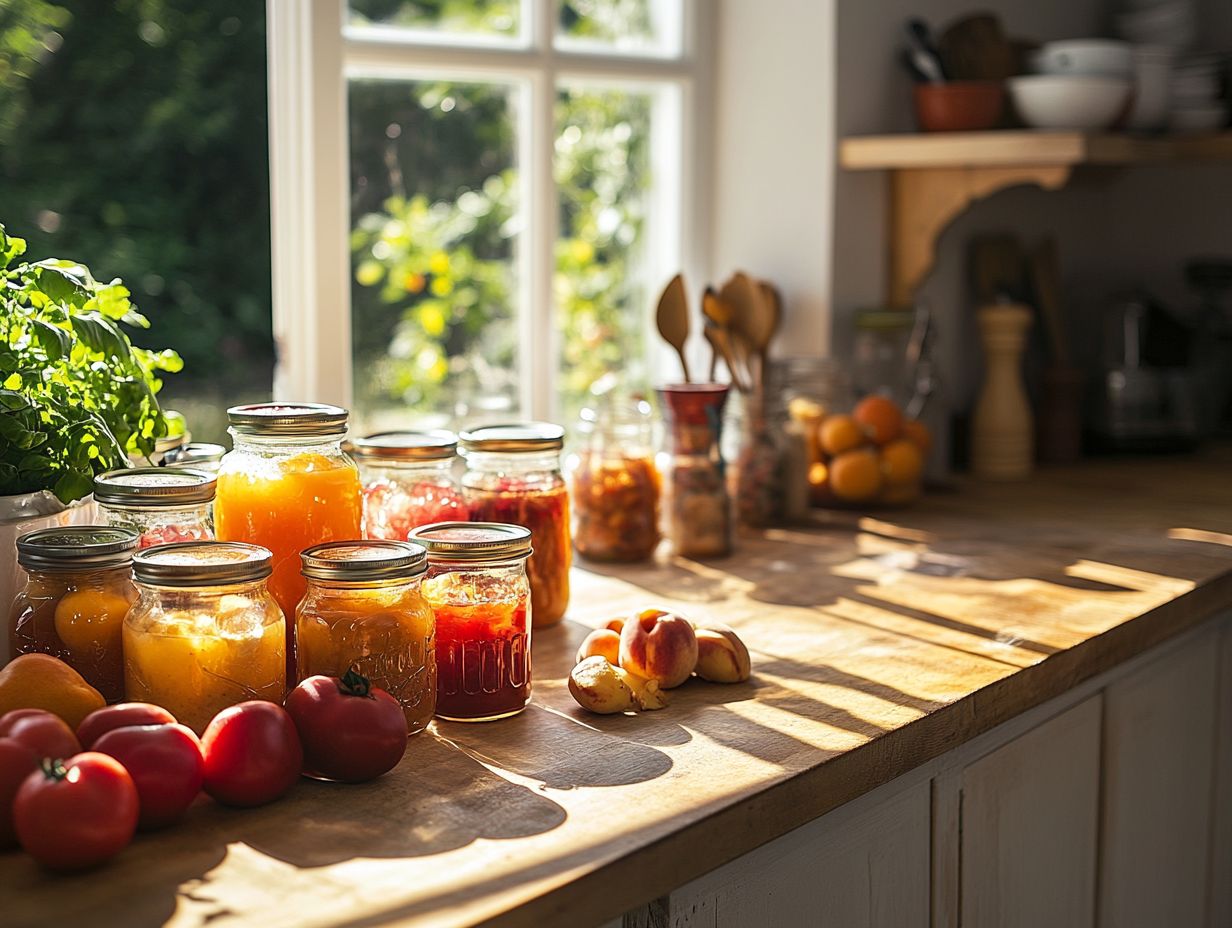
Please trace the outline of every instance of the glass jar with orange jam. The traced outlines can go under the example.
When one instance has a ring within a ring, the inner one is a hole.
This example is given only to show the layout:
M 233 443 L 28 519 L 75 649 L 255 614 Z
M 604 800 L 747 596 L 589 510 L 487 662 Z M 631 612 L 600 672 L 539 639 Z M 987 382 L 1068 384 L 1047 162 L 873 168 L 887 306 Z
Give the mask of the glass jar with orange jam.
M 215 527 L 218 540 L 244 542 L 269 548 L 273 555 L 273 571 L 268 587 L 286 616 L 291 618 L 307 587 L 300 569 L 300 554 L 306 548 L 329 541 L 361 539 L 362 501 L 360 477 L 356 465 L 341 449 L 348 417 L 346 409 L 328 405 L 271 403 L 229 408 L 228 413 L 234 449 L 223 458 L 218 475 L 215 504 Z M 294 626 L 288 628 L 287 679 L 295 679 Z
M 249 699 L 281 703 L 286 691 L 286 622 L 267 585 L 272 570 L 272 554 L 257 545 L 206 541 L 164 545 L 139 551 L 133 558 L 133 572 L 139 593 L 123 624 L 125 694 L 128 700 L 153 703 L 169 710 L 179 721 L 201 734 L 217 712 Z
M 462 480 L 471 520 L 524 526 L 530 530 L 534 551 L 527 565 L 533 604 L 533 621 L 536 627 L 555 625 L 563 618 L 569 601 L 569 573 L 572 555 L 568 494 L 559 463 L 564 434 L 562 427 L 544 422 L 481 427 L 459 435 L 467 469 Z
M 366 677 L 373 686 L 386 690 L 402 705 L 410 734 L 424 730 L 436 710 L 435 614 L 421 594 L 421 581 L 427 565 L 424 547 L 406 542 L 374 540 L 370 541 L 333 542 L 308 548 L 302 555 L 302 571 L 309 585 L 296 613 L 298 680 L 319 674 L 341 678 L 351 668 Z
M 68 526 L 43 529 L 29 533 L 17 539 L 17 561 L 28 573 L 27 583 L 12 602 L 9 626 L 10 651 L 14 655 L 37 652 L 51 655 L 68 663 L 110 703 L 124 699 L 124 680 L 121 631 L 124 618 L 137 594 L 131 579 L 131 563 L 140 537 L 134 529 L 103 526 Z
M 436 615 L 437 696 L 435 713 L 443 719 L 468 722 L 493 720 L 520 713 L 529 702 L 531 687 L 531 590 L 525 567 L 531 552 L 531 532 L 520 525 L 452 522 L 422 527 L 412 532 L 412 539 L 428 548 L 428 567 L 422 593 Z

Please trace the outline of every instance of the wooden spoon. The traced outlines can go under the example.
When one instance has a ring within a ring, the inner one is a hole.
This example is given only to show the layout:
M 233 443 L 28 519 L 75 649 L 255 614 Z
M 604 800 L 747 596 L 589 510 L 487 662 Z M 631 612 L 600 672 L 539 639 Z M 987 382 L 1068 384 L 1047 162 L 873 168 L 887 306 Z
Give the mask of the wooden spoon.
M 659 300 L 656 313 L 656 321 L 659 332 L 666 342 L 675 349 L 681 363 L 685 382 L 690 384 L 692 380 L 684 350 L 689 332 L 689 315 L 682 275 L 676 274 L 666 287 Z

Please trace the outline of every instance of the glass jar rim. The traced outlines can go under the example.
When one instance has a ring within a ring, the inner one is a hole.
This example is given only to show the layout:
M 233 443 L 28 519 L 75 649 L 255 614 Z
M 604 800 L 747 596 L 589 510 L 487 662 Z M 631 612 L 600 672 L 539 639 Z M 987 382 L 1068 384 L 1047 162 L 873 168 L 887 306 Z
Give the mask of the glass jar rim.
M 455 455 L 458 445 L 458 436 L 444 429 L 420 431 L 391 431 L 372 434 L 350 441 L 346 450 L 355 456 L 365 460 L 415 461 L 436 461 L 452 459 Z
M 551 422 L 529 422 L 498 424 L 479 427 L 461 432 L 458 437 L 462 453 L 513 453 L 555 451 L 563 449 L 565 429 Z
M 420 526 L 410 532 L 409 539 L 426 548 L 428 562 L 493 562 L 522 560 L 530 556 L 533 550 L 530 530 L 523 526 L 506 523 L 449 521 Z
M 135 581 L 149 585 L 184 588 L 206 587 L 264 580 L 272 573 L 273 554 L 268 548 L 241 542 L 193 541 L 160 545 L 137 552 L 133 557 L 133 572 Z
M 345 436 L 349 413 L 347 409 L 327 404 L 289 402 L 285 403 L 271 402 L 230 407 L 227 412 L 230 429 L 235 435 L 272 438 L 336 438 Z
M 90 525 L 43 528 L 23 535 L 16 542 L 18 564 L 28 570 L 51 569 L 96 569 L 127 566 L 132 560 L 141 534 L 132 528 Z
M 392 540 L 348 540 L 322 543 L 305 549 L 301 554 L 301 572 L 305 578 L 316 581 L 358 583 L 394 580 L 410 580 L 422 575 L 427 570 L 427 552 L 422 544 Z
M 209 503 L 215 497 L 216 477 L 206 472 L 182 467 L 137 467 L 110 471 L 94 477 L 94 498 L 101 505 L 140 508 L 174 508 Z

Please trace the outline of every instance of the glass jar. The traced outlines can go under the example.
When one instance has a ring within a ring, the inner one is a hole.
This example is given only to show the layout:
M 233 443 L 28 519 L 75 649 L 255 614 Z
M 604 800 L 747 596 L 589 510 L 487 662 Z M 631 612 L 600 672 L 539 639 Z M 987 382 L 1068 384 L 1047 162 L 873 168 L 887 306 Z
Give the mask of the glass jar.
M 302 571 L 307 581 L 307 591 L 295 614 L 298 681 L 317 674 L 341 678 L 351 668 L 366 677 L 372 685 L 388 691 L 402 706 L 410 734 L 423 730 L 434 714 L 436 698 L 435 615 L 421 594 L 421 580 L 427 566 L 424 546 L 394 541 L 345 541 L 313 546 L 302 553 Z
M 219 711 L 247 700 L 264 700 L 281 704 L 286 691 L 286 621 L 267 585 L 273 562 L 270 550 L 251 544 L 206 541 L 165 545 L 137 552 L 132 563 L 139 596 L 123 623 L 124 674 L 126 699 L 160 705 L 200 735 Z
M 732 528 L 731 509 L 720 448 L 722 416 L 729 389 L 725 384 L 699 383 L 667 386 L 658 392 L 668 419 L 669 449 L 664 458 L 664 486 L 665 533 L 673 553 L 687 557 L 719 557 L 728 555 L 732 548 Z
M 286 616 L 292 617 L 307 588 L 300 564 L 300 552 L 313 545 L 336 540 L 355 540 L 361 537 L 362 493 L 357 465 L 341 450 L 348 414 L 345 409 L 327 405 L 270 403 L 229 408 L 228 413 L 235 447 L 224 457 L 219 471 L 215 507 L 216 534 L 219 540 L 251 543 L 266 547 L 274 554 L 269 589 Z M 295 678 L 294 623 L 287 630 L 287 679 Z
M 565 614 L 569 597 L 569 573 L 572 551 L 570 536 L 568 494 L 560 467 L 564 429 L 544 422 L 483 427 L 460 434 L 467 469 L 462 482 L 472 520 L 525 526 L 531 533 L 534 549 L 527 566 L 532 594 L 534 626 L 541 627 L 558 624 Z
M 139 548 L 184 541 L 213 540 L 212 510 L 216 481 L 212 475 L 188 469 L 168 467 L 145 467 L 111 471 L 94 478 L 94 498 L 107 525 L 130 527 L 140 532 Z
M 612 406 L 601 410 L 583 409 L 579 426 L 581 449 L 570 459 L 569 468 L 573 522 L 573 540 L 579 554 L 590 560 L 612 562 L 633 562 L 649 559 L 660 540 L 658 523 L 659 513 L 660 480 L 655 464 L 651 410 L 649 403 L 642 401 L 634 404 Z
M 222 459 L 226 453 L 226 448 L 220 444 L 194 442 L 182 446 L 165 455 L 162 462 L 164 466 L 172 466 L 191 469 L 214 474 L 218 472 Z
M 122 622 L 137 594 L 130 575 L 132 556 L 138 545 L 138 534 L 134 529 L 102 526 L 68 526 L 43 529 L 24 535 L 17 540 L 17 562 L 28 573 L 27 582 L 11 604 L 9 627 L 10 652 L 15 655 L 35 652 L 49 654 L 69 664 L 110 703 L 124 699 L 124 676 L 121 637 Z
M 467 507 L 451 472 L 456 458 L 457 438 L 452 432 L 441 430 L 426 432 L 395 432 L 381 433 L 354 440 L 348 449 L 358 462 L 363 486 L 363 531 L 366 538 L 405 541 L 413 528 L 442 521 L 464 521 L 468 518 Z
M 916 315 L 911 310 L 895 309 L 860 309 L 854 315 L 853 360 L 854 387 L 860 395 L 882 394 L 891 397 L 903 408 L 912 397 L 915 385 L 913 381 L 914 372 L 909 360 L 908 346 Z
M 412 532 L 412 539 L 428 548 L 428 568 L 422 591 L 436 617 L 436 653 L 438 678 L 436 712 L 439 717 L 455 721 L 487 721 L 518 714 L 528 705 L 531 689 L 531 638 L 532 596 L 526 568 L 532 542 L 531 532 L 523 526 L 456 522 L 422 527 Z

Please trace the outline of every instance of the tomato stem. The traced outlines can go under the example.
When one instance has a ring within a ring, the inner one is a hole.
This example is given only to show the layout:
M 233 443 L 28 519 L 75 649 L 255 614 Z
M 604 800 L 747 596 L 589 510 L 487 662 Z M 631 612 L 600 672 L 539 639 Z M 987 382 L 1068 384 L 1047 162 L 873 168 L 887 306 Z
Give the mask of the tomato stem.
M 44 758 L 41 762 L 41 770 L 47 779 L 57 781 L 63 780 L 67 775 L 68 771 L 64 764 L 63 760 L 52 758 Z
M 340 691 L 345 695 L 364 697 L 370 697 L 370 683 L 368 679 L 352 667 L 342 677 L 340 683 Z

